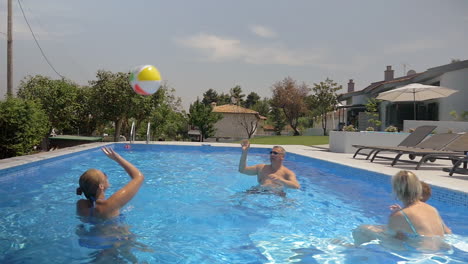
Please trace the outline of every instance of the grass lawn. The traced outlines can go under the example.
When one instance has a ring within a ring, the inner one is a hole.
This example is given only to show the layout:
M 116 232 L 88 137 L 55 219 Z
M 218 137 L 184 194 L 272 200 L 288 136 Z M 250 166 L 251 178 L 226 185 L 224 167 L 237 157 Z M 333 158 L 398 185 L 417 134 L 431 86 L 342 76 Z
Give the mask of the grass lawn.
M 259 144 L 280 145 L 304 145 L 308 146 L 315 145 L 329 144 L 329 136 L 266 136 L 264 137 L 256 137 L 249 140 L 253 144 Z

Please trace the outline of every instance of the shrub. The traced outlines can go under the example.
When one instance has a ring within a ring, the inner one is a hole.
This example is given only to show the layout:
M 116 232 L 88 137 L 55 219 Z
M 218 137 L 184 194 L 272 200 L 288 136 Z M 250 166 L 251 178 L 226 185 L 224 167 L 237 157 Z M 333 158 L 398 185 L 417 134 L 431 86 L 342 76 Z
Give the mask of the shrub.
M 375 131 L 374 127 L 368 127 L 367 126 L 366 131 Z
M 410 128 L 409 131 L 409 133 L 412 133 L 416 130 L 414 128 Z
M 343 131 L 351 132 L 355 132 L 357 131 L 354 127 L 353 125 L 347 125 L 349 126 L 344 126 L 343 129 Z
M 38 103 L 28 100 L 24 100 L 16 98 L 9 98 L 4 101 L 0 101 L 0 158 L 5 158 L 28 154 L 33 150 L 34 146 L 37 146 L 48 132 L 49 126 L 49 121 L 45 112 Z
M 385 132 L 398 132 L 398 131 L 397 127 L 390 125 L 392 126 L 387 127 L 385 130 Z

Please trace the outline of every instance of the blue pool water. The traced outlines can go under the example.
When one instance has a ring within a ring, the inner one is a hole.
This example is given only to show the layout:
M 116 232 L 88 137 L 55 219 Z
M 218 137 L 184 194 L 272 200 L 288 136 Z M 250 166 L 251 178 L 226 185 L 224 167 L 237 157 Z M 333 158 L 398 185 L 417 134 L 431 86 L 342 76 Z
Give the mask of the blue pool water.
M 117 164 L 106 157 L 98 148 L 18 168 L 0 171 L 0 263 L 255 263 L 468 263 L 468 208 L 440 202 L 435 197 L 428 202 L 438 208 L 446 223 L 457 234 L 447 238 L 455 245 L 450 251 L 437 253 L 393 252 L 377 244 L 371 244 L 357 248 L 346 246 L 353 242 L 351 231 L 361 224 L 385 224 L 389 213 L 388 206 L 397 202 L 391 195 L 390 178 L 383 175 L 291 154 L 287 154 L 285 165 L 295 171 L 302 186 L 300 190 L 287 190 L 287 198 L 272 195 L 248 194 L 243 192 L 256 184 L 256 178 L 237 173 L 241 148 L 230 148 L 147 145 L 134 145 L 131 150 L 125 150 L 121 144 L 114 144 L 115 149 L 144 173 L 146 180 L 136 197 L 122 210 L 124 216 L 120 222 L 108 226 L 110 238 L 102 238 L 91 224 L 82 223 L 76 216 L 75 203 L 80 197 L 75 194 L 79 176 L 87 169 L 93 167 L 103 170 L 108 175 L 111 186 L 107 194 L 113 193 L 128 181 L 128 176 Z M 268 163 L 268 149 L 251 149 L 247 164 Z M 123 240 L 118 248 L 96 249 L 108 245 L 107 240 L 116 238 Z

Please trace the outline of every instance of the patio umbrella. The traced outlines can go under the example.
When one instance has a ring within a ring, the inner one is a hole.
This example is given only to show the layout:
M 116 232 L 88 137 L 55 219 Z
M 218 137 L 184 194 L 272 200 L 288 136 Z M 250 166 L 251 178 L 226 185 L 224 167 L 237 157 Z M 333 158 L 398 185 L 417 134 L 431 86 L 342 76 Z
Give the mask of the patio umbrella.
M 389 101 L 394 102 L 413 101 L 414 107 L 414 120 L 416 120 L 416 102 L 439 98 L 447 97 L 458 91 L 456 90 L 444 87 L 428 85 L 416 83 L 412 83 L 402 87 L 388 91 L 380 93 L 376 98 L 376 99 Z

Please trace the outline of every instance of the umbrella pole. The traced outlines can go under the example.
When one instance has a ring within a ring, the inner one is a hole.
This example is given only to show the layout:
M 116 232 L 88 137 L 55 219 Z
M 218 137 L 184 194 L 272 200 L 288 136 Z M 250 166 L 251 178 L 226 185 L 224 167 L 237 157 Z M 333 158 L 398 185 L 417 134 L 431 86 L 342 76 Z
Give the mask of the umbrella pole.
M 416 103 L 415 96 L 415 92 L 413 89 L 413 98 L 414 112 L 414 119 L 415 121 L 417 116 L 416 111 Z

